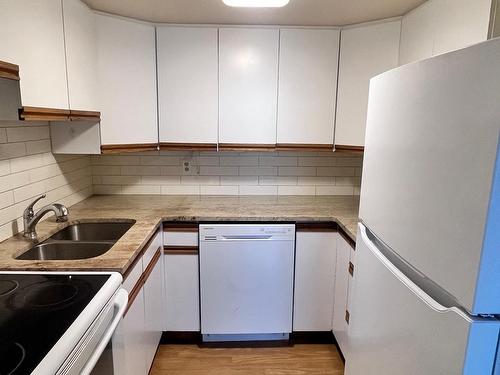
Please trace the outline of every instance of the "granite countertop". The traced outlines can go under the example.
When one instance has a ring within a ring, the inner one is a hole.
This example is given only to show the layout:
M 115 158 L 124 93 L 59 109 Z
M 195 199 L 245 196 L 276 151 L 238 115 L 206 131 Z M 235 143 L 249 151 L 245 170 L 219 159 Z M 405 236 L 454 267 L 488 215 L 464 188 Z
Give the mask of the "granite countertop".
M 225 197 L 195 196 L 168 196 L 124 195 L 122 196 L 93 196 L 71 207 L 68 223 L 57 223 L 53 218 L 40 222 L 37 226 L 39 240 L 43 241 L 59 230 L 68 225 L 80 222 L 113 221 L 117 219 L 133 219 L 137 221 L 120 240 L 106 253 L 96 258 L 65 261 L 46 261 L 18 260 L 14 259 L 34 245 L 20 234 L 0 243 L 0 270 L 54 270 L 116 271 L 124 274 L 158 227 L 162 221 L 290 221 L 307 223 L 312 222 L 335 222 L 351 239 L 355 240 L 358 217 L 359 197 L 347 196 L 324 196 L 320 197 L 308 196 L 229 196 Z

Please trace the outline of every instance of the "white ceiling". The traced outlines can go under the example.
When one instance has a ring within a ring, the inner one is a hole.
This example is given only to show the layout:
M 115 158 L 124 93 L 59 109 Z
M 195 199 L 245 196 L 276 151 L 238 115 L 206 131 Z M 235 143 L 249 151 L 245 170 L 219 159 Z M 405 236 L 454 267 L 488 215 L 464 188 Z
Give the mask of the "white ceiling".
M 424 0 L 290 0 L 289 4 L 283 8 L 233 8 L 225 6 L 221 0 L 82 0 L 93 9 L 146 21 L 173 23 L 230 24 L 261 24 L 284 25 L 337 26 L 363 22 L 403 15 L 410 10 L 426 1 Z

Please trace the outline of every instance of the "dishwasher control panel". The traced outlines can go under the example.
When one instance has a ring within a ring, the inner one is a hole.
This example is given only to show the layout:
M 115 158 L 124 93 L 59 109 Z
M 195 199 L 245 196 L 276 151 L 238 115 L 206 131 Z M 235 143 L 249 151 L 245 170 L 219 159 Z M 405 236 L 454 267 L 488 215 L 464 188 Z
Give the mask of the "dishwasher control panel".
M 201 224 L 199 228 L 200 237 L 200 241 L 208 241 L 253 240 L 293 240 L 295 237 L 295 224 Z

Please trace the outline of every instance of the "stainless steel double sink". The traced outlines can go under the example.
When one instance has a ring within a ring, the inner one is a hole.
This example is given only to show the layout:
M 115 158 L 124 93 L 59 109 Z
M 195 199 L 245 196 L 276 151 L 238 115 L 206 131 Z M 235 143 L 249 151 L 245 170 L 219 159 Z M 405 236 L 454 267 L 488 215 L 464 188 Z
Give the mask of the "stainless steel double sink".
M 66 227 L 56 233 L 46 240 L 23 253 L 15 258 L 21 260 L 66 260 L 87 259 L 99 256 L 107 252 L 134 224 L 136 220 L 125 220 L 127 221 L 107 222 L 77 223 Z

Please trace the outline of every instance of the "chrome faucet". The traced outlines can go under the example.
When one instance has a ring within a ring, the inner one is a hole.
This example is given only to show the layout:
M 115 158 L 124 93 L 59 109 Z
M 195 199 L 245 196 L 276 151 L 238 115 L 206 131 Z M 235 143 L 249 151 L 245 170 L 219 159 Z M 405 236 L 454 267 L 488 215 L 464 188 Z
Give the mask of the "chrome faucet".
M 34 205 L 40 200 L 47 196 L 44 194 L 34 200 L 24 211 L 23 216 L 24 230 L 23 235 L 33 241 L 37 241 L 36 225 L 45 214 L 52 211 L 55 214 L 57 222 L 63 222 L 67 221 L 68 209 L 64 205 L 56 203 L 50 204 L 43 207 L 35 213 L 33 209 Z

